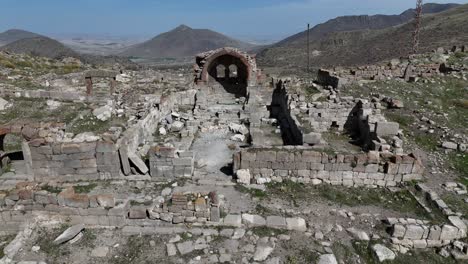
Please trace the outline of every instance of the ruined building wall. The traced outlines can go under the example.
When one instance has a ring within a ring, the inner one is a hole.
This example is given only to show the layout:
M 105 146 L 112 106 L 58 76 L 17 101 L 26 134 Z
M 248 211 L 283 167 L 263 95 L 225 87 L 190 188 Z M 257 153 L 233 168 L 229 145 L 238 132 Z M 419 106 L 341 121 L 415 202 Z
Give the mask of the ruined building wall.
M 275 148 L 253 148 L 239 152 L 234 155 L 234 170 L 244 169 L 248 169 L 258 183 L 273 181 L 291 180 L 306 183 L 311 183 L 314 179 L 335 185 L 356 186 L 394 186 L 400 182 L 416 180 L 422 179 L 422 175 L 424 170 L 421 161 L 412 155 L 396 155 L 389 153 L 380 153 L 372 150 L 368 153 L 356 154 L 329 154 L 315 151 L 305 147 L 279 147 Z
M 418 77 L 427 78 L 439 74 L 440 70 L 441 64 L 437 63 L 429 63 L 425 64 L 423 63 L 409 64 L 407 61 L 402 63 L 389 63 L 386 65 L 372 65 L 349 68 L 319 69 L 317 77 L 317 81 L 322 85 L 331 86 L 335 88 L 339 88 L 345 85 L 362 80 L 377 80 L 375 81 L 390 79 L 399 79 L 403 78 L 408 81 L 410 77 Z
M 287 89 L 280 82 L 276 88 L 273 93 L 271 107 L 271 116 L 277 119 L 281 129 L 283 140 L 285 145 L 303 145 L 303 135 L 299 123 L 295 114 L 291 111 L 290 104 L 292 97 L 288 93 Z
M 96 180 L 117 179 L 121 177 L 122 165 L 126 165 L 129 171 L 128 155 L 136 156 L 136 152 L 138 147 L 143 144 L 151 137 L 158 127 L 159 121 L 167 115 L 171 113 L 172 109 L 177 106 L 193 105 L 195 101 L 195 90 L 190 90 L 172 94 L 164 99 L 160 100 L 154 97 L 148 99 L 150 103 L 151 109 L 148 115 L 124 132 L 123 136 L 116 142 L 100 140 L 91 142 L 51 142 L 47 141 L 42 138 L 37 138 L 30 140 L 27 144 L 30 150 L 32 171 L 36 181 L 76 181 L 85 180 L 89 181 Z M 193 161 L 187 173 L 182 173 L 182 175 L 187 175 L 193 171 Z M 179 162 L 179 157 L 176 155 L 174 163 Z M 125 158 L 125 162 L 120 162 Z

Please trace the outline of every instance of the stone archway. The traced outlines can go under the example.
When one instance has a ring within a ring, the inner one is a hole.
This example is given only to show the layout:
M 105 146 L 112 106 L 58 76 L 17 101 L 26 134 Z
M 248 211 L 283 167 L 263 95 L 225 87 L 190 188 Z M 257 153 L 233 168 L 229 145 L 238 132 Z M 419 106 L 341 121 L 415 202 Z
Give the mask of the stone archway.
M 224 90 L 229 93 L 234 94 L 238 97 L 247 96 L 247 87 L 257 85 L 257 67 L 255 58 L 242 51 L 232 48 L 222 48 L 216 50 L 210 51 L 197 55 L 196 60 L 196 65 L 194 65 L 195 77 L 196 84 L 209 84 L 220 83 Z M 219 64 L 223 66 L 225 70 L 224 78 L 220 78 L 218 68 Z M 236 68 L 235 73 L 231 71 L 233 64 Z
M 222 55 L 213 60 L 209 66 L 207 66 L 207 71 L 208 75 L 206 79 L 206 83 L 210 84 L 218 83 L 223 87 L 225 91 L 238 97 L 247 97 L 247 90 L 249 74 L 248 66 L 244 64 L 242 60 L 236 57 L 229 55 Z M 224 68 L 224 75 L 219 75 L 219 70 Z

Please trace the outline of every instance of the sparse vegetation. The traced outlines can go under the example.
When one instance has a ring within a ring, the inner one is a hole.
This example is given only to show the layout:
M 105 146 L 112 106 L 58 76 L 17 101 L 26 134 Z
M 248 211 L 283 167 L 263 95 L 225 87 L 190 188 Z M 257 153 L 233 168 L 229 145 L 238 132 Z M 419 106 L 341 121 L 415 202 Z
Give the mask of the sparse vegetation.
M 252 188 L 248 188 L 242 185 L 238 185 L 240 184 L 236 185 L 235 184 L 235 189 L 240 192 L 249 194 L 253 197 L 258 198 L 263 198 L 267 197 L 267 193 L 264 191 L 258 189 Z
M 441 196 L 445 203 L 446 202 L 449 207 L 457 212 L 464 214 L 468 212 L 468 202 L 467 204 L 464 200 L 465 197 L 454 193 L 447 193 Z
M 461 181 L 467 186 L 468 186 L 468 154 L 463 154 L 455 153 L 449 156 L 449 160 L 450 160 L 452 165 L 459 174 L 460 172 L 461 177 Z
M 74 189 L 76 193 L 82 193 L 86 194 L 91 192 L 93 189 L 97 187 L 97 184 L 95 183 L 91 183 L 87 185 L 81 185 L 73 186 Z
M 59 194 L 62 190 L 62 188 L 54 186 L 46 185 L 45 185 L 41 187 L 41 190 L 46 191 L 50 193 Z
M 80 103 L 78 104 L 66 103 L 62 103 L 62 105 L 56 109 L 52 110 L 48 109 L 46 104 L 46 100 L 41 99 L 23 98 L 16 98 L 12 100 L 12 106 L 4 111 L 0 111 L 0 123 L 4 124 L 12 121 L 19 120 L 33 120 L 31 121 L 40 120 L 43 122 L 61 122 L 68 123 L 75 117 L 77 113 L 85 109 L 85 105 Z
M 415 143 L 427 151 L 436 151 L 439 144 L 439 143 L 435 136 L 431 134 L 424 134 L 418 133 L 420 134 L 415 135 L 414 139 Z
M 412 251 L 406 254 L 398 254 L 395 259 L 396 260 L 382 262 L 384 263 L 401 264 L 416 263 L 447 264 L 452 264 L 459 263 L 451 257 L 445 258 L 440 255 L 436 253 L 434 249 L 427 249 L 425 250 L 418 250 Z M 380 263 L 372 250 L 372 245 L 376 244 L 381 242 L 373 241 L 369 243 L 361 241 L 352 241 L 352 246 L 347 246 L 340 244 L 339 245 L 335 244 L 333 248 L 341 248 L 347 252 L 348 257 L 356 254 L 360 258 L 363 263 L 370 264 L 378 264 Z
M 68 256 L 71 252 L 69 247 L 54 244 L 53 241 L 70 226 L 64 224 L 57 228 L 51 229 L 50 230 L 43 227 L 38 228 L 38 239 L 36 243 L 40 248 L 42 252 L 46 253 L 47 259 L 48 262 L 55 263 L 57 259 L 61 257 Z
M 90 131 L 96 133 L 102 133 L 108 131 L 110 127 L 114 126 L 118 126 L 125 127 L 125 119 L 121 118 L 114 117 L 108 120 L 104 121 L 99 120 L 93 114 L 89 114 L 82 117 L 84 118 L 79 118 L 74 121 L 67 126 L 67 131 L 75 134 L 79 134 L 84 132 L 88 132 Z
M 394 192 L 383 188 L 376 189 L 360 188 L 348 188 L 341 186 L 334 186 L 325 184 L 314 186 L 305 185 L 300 183 L 296 183 L 291 181 L 286 181 L 282 183 L 272 183 L 268 184 L 268 197 L 280 198 L 284 200 L 291 201 L 293 205 L 298 206 L 302 203 L 318 199 L 322 199 L 333 205 L 342 206 L 378 206 L 403 213 L 414 214 L 421 218 L 432 219 L 433 217 L 426 212 L 406 189 Z

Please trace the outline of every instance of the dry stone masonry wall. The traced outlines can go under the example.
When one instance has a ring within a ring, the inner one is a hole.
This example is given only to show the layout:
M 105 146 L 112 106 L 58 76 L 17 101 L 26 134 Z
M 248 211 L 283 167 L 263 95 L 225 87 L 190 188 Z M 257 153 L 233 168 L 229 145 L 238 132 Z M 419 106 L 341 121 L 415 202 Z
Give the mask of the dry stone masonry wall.
M 329 154 L 320 152 L 303 147 L 280 147 L 276 148 L 253 148 L 239 152 L 234 155 L 234 170 L 248 170 L 252 177 L 251 181 L 255 183 L 263 183 L 273 181 L 280 182 L 284 180 L 318 184 L 323 182 L 335 185 L 354 186 L 395 186 L 399 183 L 409 181 L 422 179 L 424 169 L 420 160 L 412 155 L 396 155 L 389 153 L 381 153 L 374 151 L 361 154 Z

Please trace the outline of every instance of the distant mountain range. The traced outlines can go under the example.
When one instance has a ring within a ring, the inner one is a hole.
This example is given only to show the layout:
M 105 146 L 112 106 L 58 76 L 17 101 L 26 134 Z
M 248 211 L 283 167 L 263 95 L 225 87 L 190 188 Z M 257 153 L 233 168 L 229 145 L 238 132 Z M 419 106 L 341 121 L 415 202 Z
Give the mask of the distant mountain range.
M 76 52 L 57 41 L 53 39 L 33 33 L 27 31 L 17 30 L 10 30 L 0 34 L 0 40 L 4 40 L 5 45 L 0 47 L 0 50 L 16 53 L 23 53 L 38 56 L 51 58 L 80 57 Z
M 22 30 L 16 29 L 12 29 L 6 31 L 2 33 L 0 33 L 0 46 L 3 46 L 16 41 L 19 40 L 27 38 L 40 37 L 38 34 Z
M 194 29 L 184 24 L 172 30 L 159 35 L 147 41 L 127 47 L 122 43 L 75 39 L 66 45 L 56 40 L 31 32 L 15 29 L 0 33 L 0 49 L 7 50 L 11 52 L 24 53 L 52 58 L 71 57 L 78 57 L 95 63 L 102 59 L 109 62 L 124 61 L 129 57 L 145 59 L 154 59 L 185 58 L 192 57 L 198 53 L 227 46 L 238 48 L 253 53 L 257 53 L 257 59 L 260 66 L 278 66 L 294 68 L 304 68 L 306 63 L 307 31 L 301 32 L 269 46 L 260 46 L 238 40 L 208 29 Z M 413 26 L 411 22 L 414 16 L 414 9 L 409 9 L 399 15 L 349 16 L 339 17 L 313 27 L 309 32 L 312 57 L 312 66 L 346 65 L 365 64 L 374 62 L 384 59 L 407 55 Z M 421 33 L 421 51 L 452 44 L 467 43 L 468 15 L 468 5 L 448 4 L 425 4 L 423 8 L 424 16 L 423 27 Z M 89 55 L 83 55 L 81 52 L 92 53 L 97 54 L 114 54 L 120 57 L 105 57 Z
M 185 25 L 182 25 L 168 32 L 159 35 L 148 41 L 133 46 L 118 55 L 125 56 L 143 58 L 177 58 L 193 56 L 201 52 L 228 46 L 238 48 L 244 50 L 250 50 L 255 47 L 255 45 L 240 41 L 211 30 L 205 29 L 193 29 Z
M 313 27 L 309 32 L 311 50 L 313 55 L 312 66 L 333 65 L 364 64 L 392 56 L 397 56 L 409 50 L 405 47 L 410 41 L 406 38 L 411 36 L 412 25 L 400 26 L 411 21 L 414 17 L 415 9 L 409 9 L 399 15 L 349 16 L 339 17 Z M 260 51 L 257 57 L 260 65 L 272 65 L 298 66 L 305 67 L 307 56 L 307 30 L 287 38 Z M 426 16 L 458 8 L 459 4 L 425 4 L 422 11 Z M 438 45 L 444 44 L 445 35 L 438 32 L 436 38 Z M 434 29 L 429 30 L 424 23 L 423 34 L 427 35 L 436 34 Z M 371 43 L 387 43 L 380 47 Z M 439 23 L 447 24 L 448 20 L 444 22 L 441 16 Z M 372 41 L 368 47 L 363 47 L 368 41 Z M 393 35 L 386 32 L 399 33 Z M 432 19 L 425 19 L 426 23 Z M 356 57 L 353 53 L 360 54 Z M 448 15 L 445 19 L 451 19 Z M 448 37 L 446 43 L 450 43 Z M 430 48 L 434 45 L 426 45 Z M 468 17 L 468 13 L 464 14 Z

